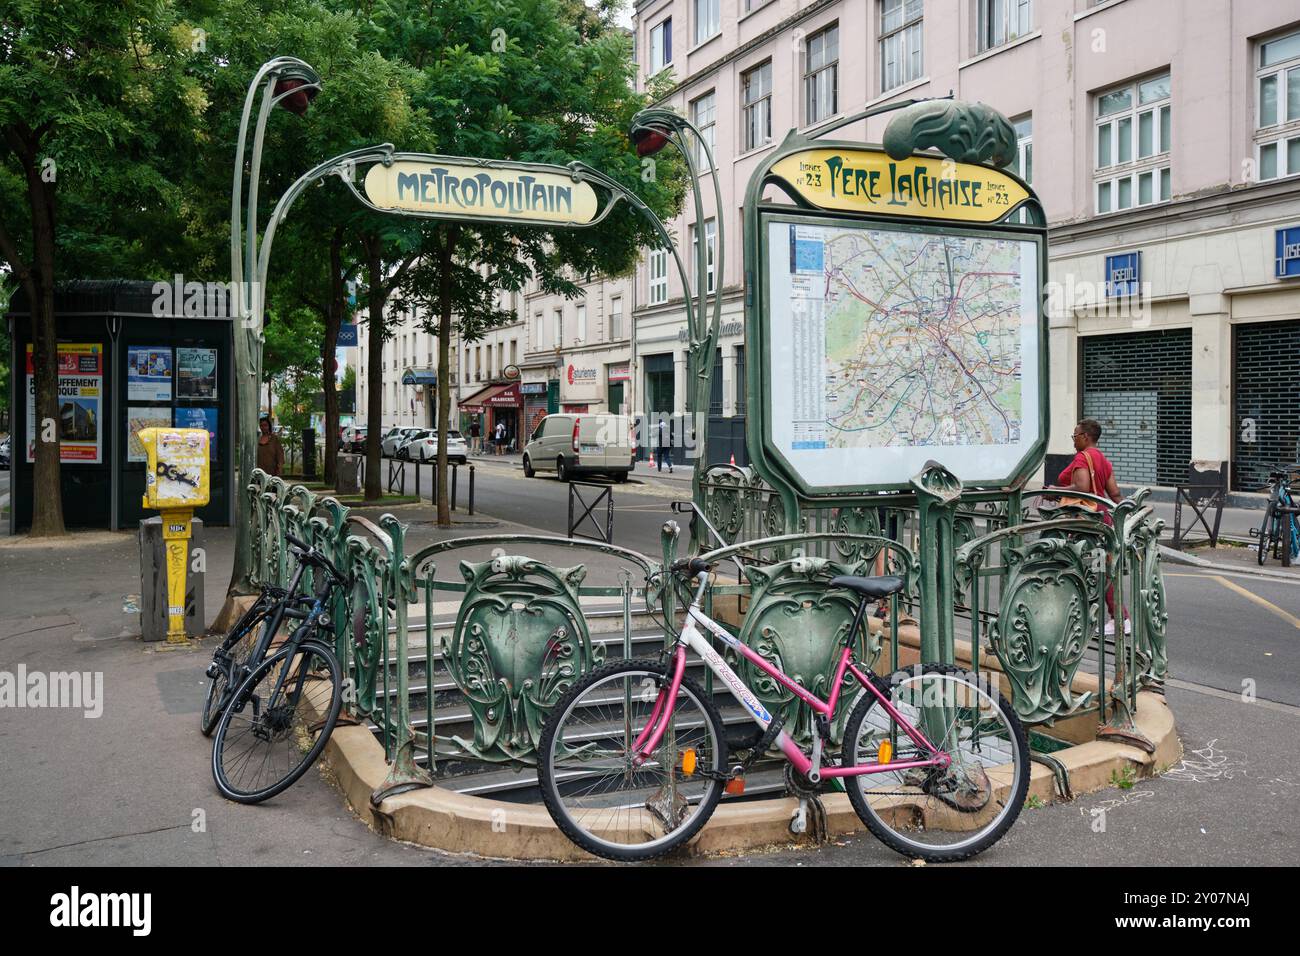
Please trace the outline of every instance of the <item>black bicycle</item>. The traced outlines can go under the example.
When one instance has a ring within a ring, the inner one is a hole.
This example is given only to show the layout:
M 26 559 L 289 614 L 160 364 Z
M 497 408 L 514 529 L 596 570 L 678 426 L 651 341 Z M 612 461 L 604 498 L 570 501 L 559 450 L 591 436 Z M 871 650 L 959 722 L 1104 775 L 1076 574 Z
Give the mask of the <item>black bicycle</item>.
M 1257 561 L 1262 566 L 1270 551 L 1285 567 L 1289 567 L 1293 560 L 1300 560 L 1300 508 L 1296 504 L 1291 489 L 1292 475 L 1295 465 L 1286 470 L 1280 469 L 1270 472 L 1265 490 L 1269 491 L 1269 499 L 1260 529 L 1251 529 L 1251 536 L 1258 538 Z
M 321 552 L 291 536 L 285 538 L 298 562 L 288 588 L 267 607 L 256 604 L 245 617 L 255 622 L 256 636 L 246 659 L 226 672 L 226 685 L 241 675 L 242 679 L 222 710 L 213 735 L 212 770 L 218 790 L 230 800 L 249 804 L 261 802 L 282 792 L 302 776 L 323 751 L 340 714 L 343 692 L 341 669 L 332 647 L 332 623 L 329 611 L 336 588 L 347 588 L 348 581 Z M 302 622 L 282 644 L 272 645 L 286 618 Z M 308 568 L 313 571 L 314 587 L 312 594 L 297 594 Z
M 209 682 L 202 712 L 200 729 L 204 736 L 211 736 L 222 713 L 232 698 L 235 690 L 248 675 L 248 664 L 264 625 L 268 623 L 277 609 L 289 597 L 289 592 L 282 588 L 263 586 L 255 602 L 243 614 L 215 652 L 206 672 Z

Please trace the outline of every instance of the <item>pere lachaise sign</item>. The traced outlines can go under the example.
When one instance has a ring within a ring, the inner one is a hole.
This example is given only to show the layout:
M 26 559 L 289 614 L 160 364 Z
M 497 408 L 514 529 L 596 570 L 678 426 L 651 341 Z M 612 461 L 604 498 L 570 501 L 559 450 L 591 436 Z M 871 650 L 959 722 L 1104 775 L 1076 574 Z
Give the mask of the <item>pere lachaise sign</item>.
M 939 157 L 914 156 L 898 162 L 883 152 L 872 150 L 815 148 L 785 157 L 773 165 L 771 173 L 794 188 L 805 200 L 821 209 L 982 223 L 994 222 L 1028 198 L 1030 193 L 1011 176 L 986 166 L 957 162 Z

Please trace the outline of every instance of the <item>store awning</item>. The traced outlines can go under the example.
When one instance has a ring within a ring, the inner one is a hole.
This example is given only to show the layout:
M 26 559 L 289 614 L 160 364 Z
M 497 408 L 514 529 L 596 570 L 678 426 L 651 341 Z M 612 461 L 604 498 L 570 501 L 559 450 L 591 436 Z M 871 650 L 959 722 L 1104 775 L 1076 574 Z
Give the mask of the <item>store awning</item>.
M 437 374 L 436 369 L 407 369 L 403 375 L 401 382 L 404 385 L 427 386 L 436 386 L 437 382 Z
M 460 403 L 462 409 L 473 411 L 481 411 L 485 408 L 516 408 L 521 407 L 521 401 L 518 382 L 502 385 L 490 385 L 476 393 Z

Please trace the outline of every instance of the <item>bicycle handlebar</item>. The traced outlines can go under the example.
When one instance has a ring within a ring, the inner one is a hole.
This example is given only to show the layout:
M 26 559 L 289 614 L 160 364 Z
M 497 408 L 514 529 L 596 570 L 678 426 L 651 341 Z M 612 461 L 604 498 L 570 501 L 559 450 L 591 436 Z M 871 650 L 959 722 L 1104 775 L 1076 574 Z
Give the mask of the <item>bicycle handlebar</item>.
M 286 533 L 285 538 L 287 543 L 299 554 L 301 559 L 322 568 L 329 573 L 339 585 L 346 586 L 347 580 L 329 560 L 324 555 L 314 548 L 293 536 Z

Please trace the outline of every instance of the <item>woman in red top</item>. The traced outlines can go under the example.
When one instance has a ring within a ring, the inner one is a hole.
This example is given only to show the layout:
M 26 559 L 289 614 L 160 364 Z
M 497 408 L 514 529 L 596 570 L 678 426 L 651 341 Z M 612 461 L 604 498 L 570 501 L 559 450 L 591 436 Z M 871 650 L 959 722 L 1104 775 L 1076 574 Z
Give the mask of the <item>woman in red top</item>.
M 1077 424 L 1072 436 L 1076 456 L 1059 475 L 1057 485 L 1109 499 L 1114 502 L 1121 501 L 1121 494 L 1115 479 L 1112 465 L 1097 446 L 1101 433 L 1101 426 L 1095 419 L 1084 419 Z M 1107 636 L 1114 633 L 1114 603 L 1112 582 L 1106 594 L 1107 605 L 1111 616 L 1106 625 Z M 1102 510 L 1102 519 L 1107 525 L 1114 526 L 1108 508 L 1101 506 Z M 1129 633 L 1131 626 L 1125 611 L 1125 633 Z

